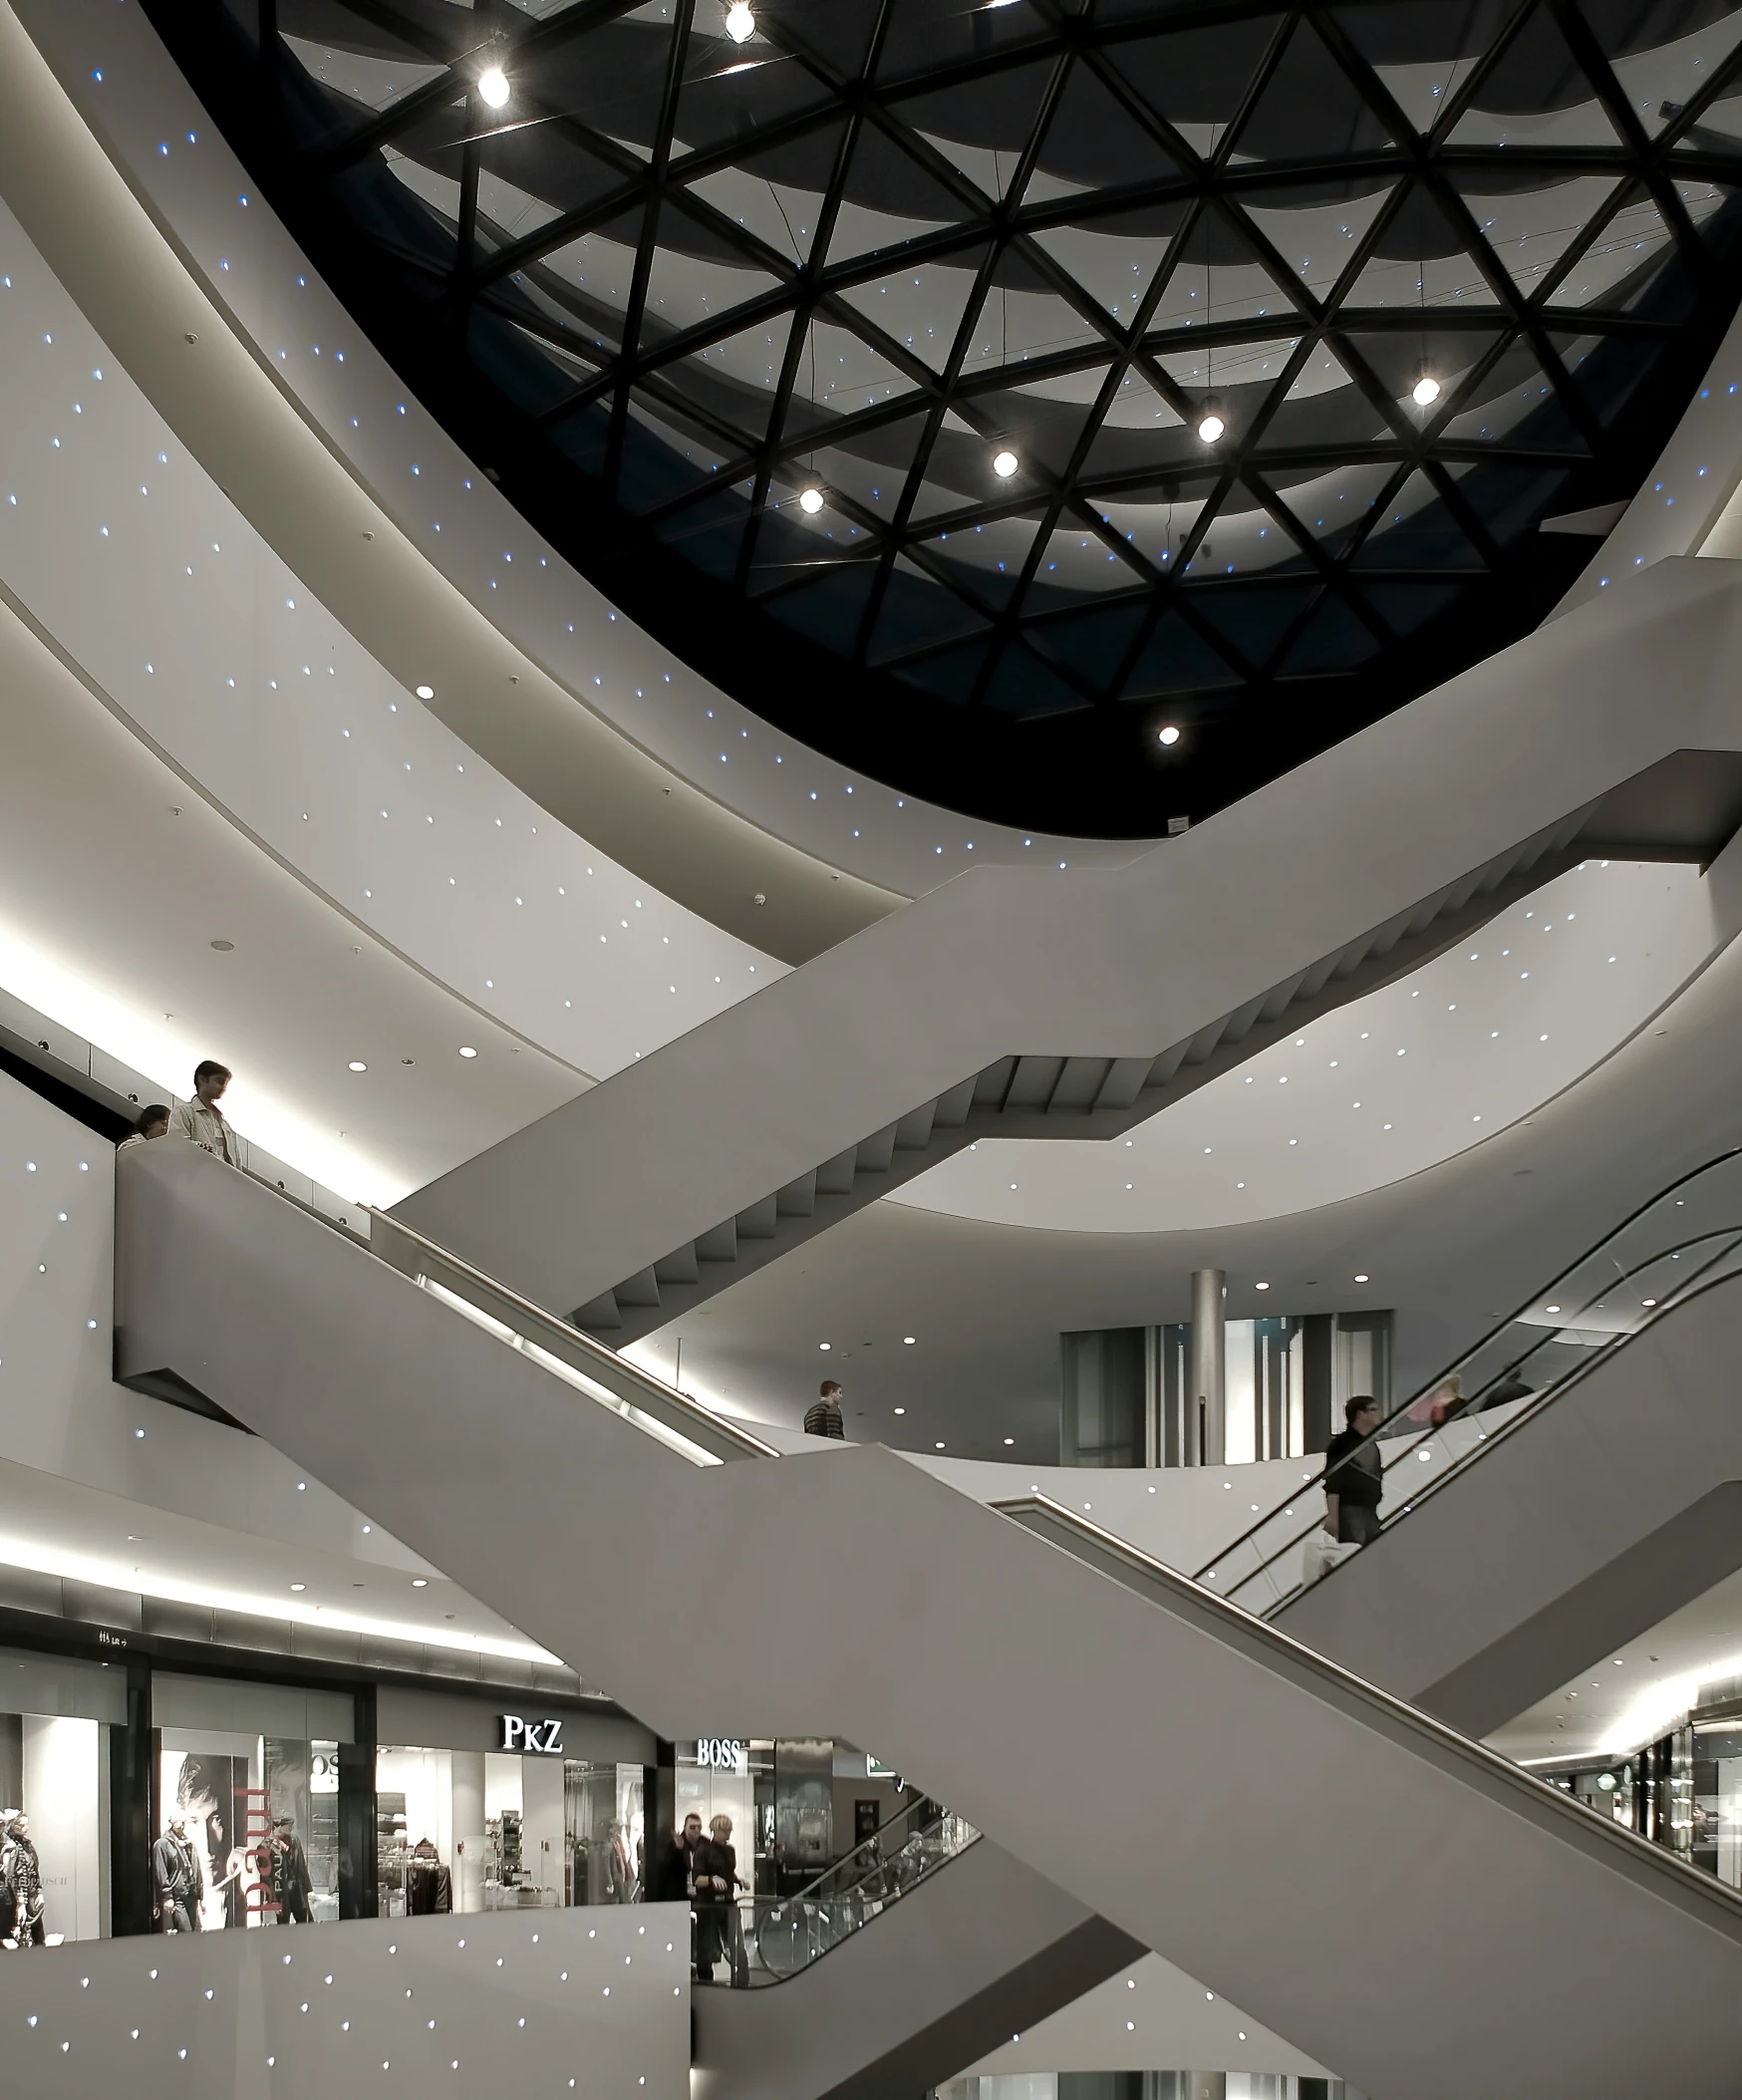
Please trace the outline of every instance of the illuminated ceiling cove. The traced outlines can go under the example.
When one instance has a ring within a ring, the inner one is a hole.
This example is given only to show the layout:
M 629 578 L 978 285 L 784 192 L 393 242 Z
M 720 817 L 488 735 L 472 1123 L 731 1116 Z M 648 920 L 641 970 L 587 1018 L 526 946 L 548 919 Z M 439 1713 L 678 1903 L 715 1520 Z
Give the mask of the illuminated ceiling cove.
M 1107 835 L 1160 832 L 1171 815 L 1199 817 L 1533 625 L 1585 564 L 1591 541 L 1536 530 L 1545 518 L 1630 496 L 1673 426 L 1736 303 L 1734 186 L 1742 166 L 1742 9 L 1694 0 L 1483 0 L 1456 5 L 1169 6 L 1145 0 L 657 0 L 466 8 L 432 0 L 237 0 L 171 8 L 148 12 L 281 213 L 392 359 L 535 524 L 634 615 L 748 705 L 843 762 L 976 815 Z

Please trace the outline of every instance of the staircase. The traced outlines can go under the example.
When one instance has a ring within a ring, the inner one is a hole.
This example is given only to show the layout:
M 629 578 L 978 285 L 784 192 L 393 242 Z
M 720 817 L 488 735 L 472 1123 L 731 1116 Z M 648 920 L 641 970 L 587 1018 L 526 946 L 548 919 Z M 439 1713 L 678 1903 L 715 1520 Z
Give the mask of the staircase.
M 1742 581 L 1732 562 L 1667 560 L 1120 869 L 985 866 L 951 881 L 652 1053 L 402 1202 L 398 1217 L 534 1301 L 620 1346 L 647 1334 L 982 1136 L 1112 1139 L 1309 1020 L 1415 969 L 1504 906 L 1588 856 L 1711 860 L 1742 824 L 1742 714 L 1732 668 L 1742 650 Z M 1713 954 L 1735 928 L 1725 869 L 1708 886 Z
M 1612 851 L 1619 804 L 1639 797 L 1631 782 L 1359 937 L 1152 1057 L 1010 1055 L 997 1059 L 956 1085 L 637 1272 L 573 1313 L 575 1324 L 619 1347 L 638 1340 L 982 1137 L 1112 1139 L 1306 1024 L 1422 966 L 1506 906 L 1587 858 Z M 1686 836 L 1661 857 L 1704 859 L 1707 841 Z

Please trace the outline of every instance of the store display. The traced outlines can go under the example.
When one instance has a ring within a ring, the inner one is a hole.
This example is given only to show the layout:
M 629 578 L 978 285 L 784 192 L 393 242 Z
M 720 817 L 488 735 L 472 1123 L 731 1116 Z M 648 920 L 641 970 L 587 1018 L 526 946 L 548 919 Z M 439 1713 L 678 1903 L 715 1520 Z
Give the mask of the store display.
M 46 1945 L 46 1902 L 39 1856 L 29 1834 L 29 1817 L 17 1811 L 6 1820 L 0 1840 L 0 1880 L 6 1888 L 10 1912 L 7 1947 Z
M 336 1921 L 338 1915 L 337 1744 L 230 1732 L 163 1729 L 157 1769 L 158 1833 L 150 1851 L 156 1931 L 221 1930 Z M 318 1769 L 323 1784 L 318 1792 L 311 1783 Z
M 153 1843 L 151 1853 L 153 1920 L 157 1930 L 167 1933 L 184 1933 L 200 1930 L 200 1872 L 194 1848 L 187 1834 L 187 1821 L 184 1813 L 177 1812 L 170 1815 L 167 1828 Z

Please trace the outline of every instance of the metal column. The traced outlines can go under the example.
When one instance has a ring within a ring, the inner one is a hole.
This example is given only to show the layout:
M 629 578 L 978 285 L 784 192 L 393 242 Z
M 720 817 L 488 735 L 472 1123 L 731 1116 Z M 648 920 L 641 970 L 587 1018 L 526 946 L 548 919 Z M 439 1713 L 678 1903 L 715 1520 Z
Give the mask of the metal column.
M 1200 1465 L 1221 1465 L 1225 1458 L 1225 1272 L 1203 1268 L 1192 1273 L 1192 1315 L 1189 1385 L 1187 1393 L 1188 1433 L 1193 1449 L 1193 1460 Z

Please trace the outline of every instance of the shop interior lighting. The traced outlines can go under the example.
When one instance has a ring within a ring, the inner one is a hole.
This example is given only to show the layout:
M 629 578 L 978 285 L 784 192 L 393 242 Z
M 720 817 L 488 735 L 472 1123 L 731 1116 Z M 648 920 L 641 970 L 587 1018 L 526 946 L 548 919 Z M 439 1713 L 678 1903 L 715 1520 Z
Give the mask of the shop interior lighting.
M 1008 446 L 1003 446 L 995 452 L 992 463 L 995 473 L 1001 478 L 1009 479 L 1016 474 L 1019 465 L 1019 459 L 1017 453 Z
M 427 684 L 421 684 L 415 688 L 418 699 L 427 702 L 433 700 L 435 696 L 434 688 Z
M 801 492 L 799 498 L 800 507 L 808 515 L 815 515 L 823 509 L 824 499 L 821 489 L 813 485 L 805 487 Z
M 478 77 L 478 93 L 486 105 L 492 109 L 501 109 L 509 102 L 511 90 L 506 75 L 500 67 L 492 65 Z
M 1219 397 L 1211 395 L 1205 399 L 1196 433 L 1203 443 L 1214 446 L 1225 435 L 1226 425 Z
M 1441 391 L 1441 383 L 1428 366 L 1424 364 L 1418 368 L 1412 392 L 1412 399 L 1418 407 L 1426 408 L 1436 401 Z
M 1158 741 L 1164 746 L 1171 747 L 1179 741 L 1181 733 L 1178 727 L 1170 724 L 1160 729 Z
M 755 17 L 752 9 L 745 0 L 732 0 L 732 4 L 727 8 L 725 24 L 727 35 L 736 43 L 743 44 L 755 32 Z

